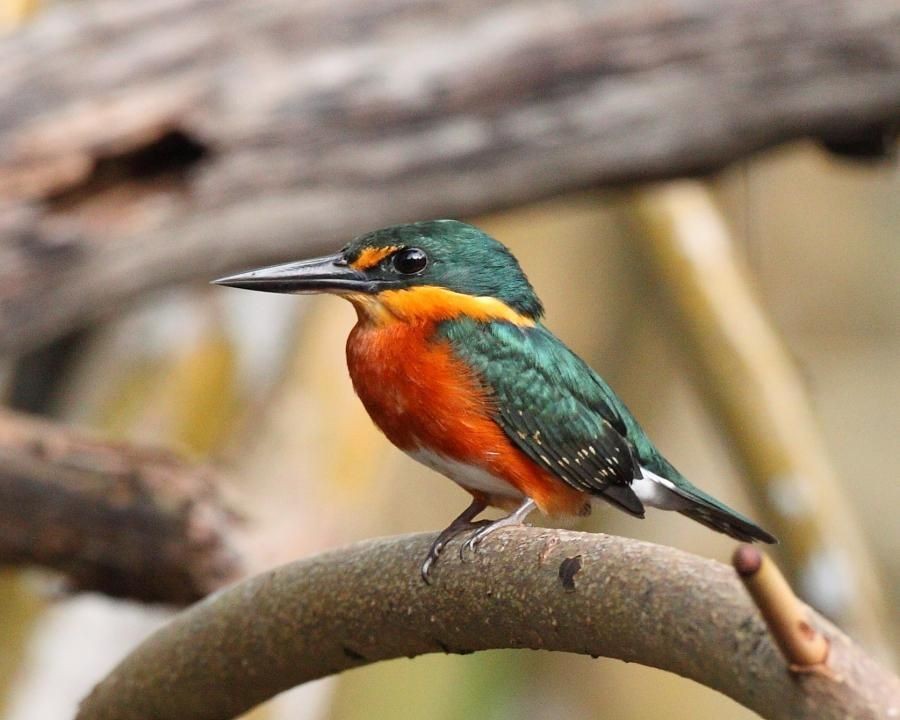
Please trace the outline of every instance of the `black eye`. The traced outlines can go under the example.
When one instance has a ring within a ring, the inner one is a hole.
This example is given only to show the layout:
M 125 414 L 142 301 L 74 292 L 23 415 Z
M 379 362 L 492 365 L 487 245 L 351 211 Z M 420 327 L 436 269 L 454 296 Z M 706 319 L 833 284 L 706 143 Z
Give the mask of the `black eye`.
M 400 273 L 406 275 L 411 275 L 420 272 L 426 267 L 428 260 L 427 256 L 424 251 L 418 248 L 408 248 L 399 251 L 393 255 L 393 267 Z

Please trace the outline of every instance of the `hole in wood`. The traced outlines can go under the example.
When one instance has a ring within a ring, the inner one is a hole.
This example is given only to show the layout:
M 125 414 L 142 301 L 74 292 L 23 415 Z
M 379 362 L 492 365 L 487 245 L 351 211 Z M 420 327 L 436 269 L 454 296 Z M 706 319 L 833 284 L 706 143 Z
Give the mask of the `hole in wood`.
M 59 209 L 81 202 L 118 185 L 140 183 L 157 184 L 162 181 L 183 181 L 187 171 L 211 155 L 210 147 L 180 128 L 173 128 L 163 132 L 148 142 L 115 154 L 97 156 L 90 174 L 77 184 L 63 189 L 48 198 L 48 203 Z

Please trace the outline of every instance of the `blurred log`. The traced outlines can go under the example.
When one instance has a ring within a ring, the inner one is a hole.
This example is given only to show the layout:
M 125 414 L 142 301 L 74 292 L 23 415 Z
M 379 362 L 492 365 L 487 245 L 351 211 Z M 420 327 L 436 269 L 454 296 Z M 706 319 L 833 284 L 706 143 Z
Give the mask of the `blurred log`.
M 557 0 L 448 1 L 358 0 L 313 3 L 182 0 L 148 3 L 89 0 L 55 6 L 0 45 L 0 349 L 20 352 L 116 307 L 120 301 L 163 284 L 214 276 L 235 268 L 318 251 L 374 226 L 432 216 L 468 216 L 581 187 L 708 171 L 763 148 L 795 137 L 846 138 L 887 126 L 900 115 L 900 12 L 881 0 L 832 0 L 826 9 L 812 0 L 697 0 L 576 3 Z
M 421 582 L 417 568 L 434 536 L 422 534 L 369 541 L 256 576 L 179 615 L 126 658 L 82 703 L 78 720 L 143 720 L 149 717 L 188 720 L 225 720 L 296 684 L 386 659 L 437 652 L 462 653 L 495 648 L 529 648 L 608 656 L 665 669 L 714 688 L 771 720 L 876 720 L 891 717 L 900 698 L 900 681 L 873 661 L 828 622 L 811 613 L 810 621 L 831 640 L 827 673 L 796 678 L 789 670 L 732 568 L 669 548 L 618 537 L 521 527 L 497 535 L 470 562 L 460 563 L 452 546 L 438 567 L 433 587 Z
M 40 565 L 63 573 L 72 589 L 93 591 L 150 602 L 185 604 L 197 600 L 238 576 L 238 561 L 227 540 L 233 518 L 221 506 L 211 472 L 161 450 L 100 441 L 54 425 L 7 412 L 0 412 L 0 565 Z
M 882 656 L 890 656 L 890 612 L 876 566 L 844 490 L 832 466 L 801 378 L 758 299 L 721 215 L 702 183 L 682 181 L 641 188 L 631 195 L 629 218 L 637 228 L 634 238 L 678 329 L 677 339 L 689 355 L 695 378 L 734 452 L 763 515 L 764 523 L 782 542 L 779 550 L 802 596 Z

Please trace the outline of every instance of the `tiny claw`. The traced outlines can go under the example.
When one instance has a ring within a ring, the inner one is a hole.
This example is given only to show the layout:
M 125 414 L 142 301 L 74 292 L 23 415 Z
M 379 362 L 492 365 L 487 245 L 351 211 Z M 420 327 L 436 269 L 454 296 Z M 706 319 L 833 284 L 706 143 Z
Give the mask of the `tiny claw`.
M 423 580 L 426 584 L 431 584 L 431 579 L 430 574 L 437 562 L 446 544 L 448 538 L 440 535 L 430 548 L 427 555 L 420 568 L 420 573 Z
M 490 521 L 485 520 L 473 522 L 472 518 L 484 509 L 485 505 L 480 499 L 476 498 L 447 528 L 440 533 L 430 548 L 420 569 L 421 577 L 426 584 L 431 585 L 431 573 L 448 542 L 457 535 L 470 529 L 483 527 L 489 525 Z
M 466 553 L 467 551 L 474 555 L 477 551 L 480 541 L 479 536 L 492 524 L 488 521 L 483 521 L 478 527 L 474 528 L 475 532 L 467 539 L 460 544 L 459 553 L 460 560 L 463 562 L 467 562 Z
M 466 556 L 466 551 L 468 544 L 466 540 L 460 544 L 458 555 L 459 553 L 459 559 L 461 563 L 467 563 L 468 559 Z
M 482 529 L 473 534 L 472 536 L 463 543 L 463 548 L 469 551 L 472 555 L 476 554 L 481 544 L 481 541 L 484 534 Z
M 459 557 L 461 562 L 467 562 L 466 553 L 467 550 L 474 555 L 480 542 L 479 536 L 483 534 L 493 525 L 494 521 L 486 520 L 482 520 L 471 524 L 471 529 L 475 531 L 469 538 L 461 543 L 459 549 Z
M 525 517 L 534 509 L 535 505 L 533 500 L 528 499 L 515 511 L 509 515 L 493 521 L 481 521 L 480 526 L 468 539 L 461 544 L 459 553 L 461 561 L 465 561 L 465 554 L 467 549 L 472 555 L 476 554 L 484 539 L 489 535 L 502 528 L 521 525 Z
M 430 573 L 434 565 L 436 557 L 433 557 L 429 554 L 421 565 L 420 572 L 422 579 L 426 584 L 431 585 Z

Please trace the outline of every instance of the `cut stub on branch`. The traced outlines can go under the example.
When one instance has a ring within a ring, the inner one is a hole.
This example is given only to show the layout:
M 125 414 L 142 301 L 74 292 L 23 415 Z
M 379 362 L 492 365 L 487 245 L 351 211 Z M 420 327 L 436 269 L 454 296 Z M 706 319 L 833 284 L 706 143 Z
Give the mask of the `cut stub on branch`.
M 834 676 L 828 668 L 829 642 L 826 636 L 813 625 L 811 609 L 796 596 L 774 562 L 756 548 L 749 545 L 740 545 L 733 555 L 733 565 L 763 617 L 773 638 L 784 656 L 793 672 L 816 672 L 830 676 Z
M 63 573 L 71 589 L 101 592 L 111 596 L 180 605 L 199 599 L 239 576 L 239 559 L 228 543 L 234 517 L 221 505 L 213 470 L 186 461 L 167 451 L 99 440 L 49 423 L 9 412 L 0 412 L 0 565 L 39 565 Z

